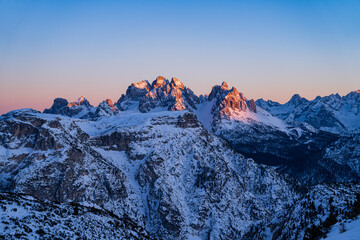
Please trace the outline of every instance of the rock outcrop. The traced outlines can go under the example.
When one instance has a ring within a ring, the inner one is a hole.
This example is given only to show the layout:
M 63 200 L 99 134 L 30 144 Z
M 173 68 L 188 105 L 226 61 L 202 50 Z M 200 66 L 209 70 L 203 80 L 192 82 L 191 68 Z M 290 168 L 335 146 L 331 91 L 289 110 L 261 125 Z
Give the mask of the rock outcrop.
M 51 108 L 50 109 L 46 109 L 45 108 L 44 113 L 57 114 L 68 116 L 70 117 L 83 118 L 89 117 L 95 110 L 95 108 L 90 104 L 88 100 L 83 97 L 81 97 L 76 101 L 68 103 L 69 102 L 65 99 L 61 98 L 56 98 Z
M 333 94 L 323 97 L 318 96 L 313 100 L 310 101 L 295 94 L 290 100 L 290 101 L 284 104 L 280 104 L 272 101 L 265 101 L 262 99 L 257 100 L 256 104 L 276 116 L 291 124 L 296 124 L 296 122 L 303 122 L 321 130 L 339 134 L 355 133 L 360 132 L 360 95 L 359 91 L 353 91 L 343 97 L 338 94 Z
M 142 227 L 138 225 L 126 216 L 120 217 L 112 212 L 93 206 L 84 206 L 76 202 L 66 203 L 58 203 L 46 201 L 40 201 L 29 195 L 10 193 L 0 193 L 0 215 L 1 219 L 0 232 L 0 239 L 116 239 L 120 240 L 123 239 L 136 240 L 155 239 Z
M 154 236 L 166 239 L 203 238 L 240 238 L 253 227 L 267 223 L 281 211 L 285 211 L 286 207 L 298 197 L 295 183 L 270 168 L 262 166 L 232 150 L 227 143 L 202 127 L 193 112 L 167 111 L 146 114 L 129 112 L 122 114 L 116 122 L 113 118 L 100 118 L 96 120 L 80 119 L 24 111 L 16 114 L 2 116 L 0 120 L 1 141 L 0 190 L 29 194 L 41 200 L 68 202 L 75 202 L 86 205 L 96 205 L 121 217 L 127 216 Z M 15 127 L 20 120 L 24 127 Z M 62 146 L 57 149 L 55 143 Z M 45 147 L 37 149 L 40 145 Z
M 243 94 L 241 93 L 234 87 L 229 90 L 227 83 L 223 82 L 221 86 L 217 85 L 213 87 L 211 92 L 208 97 L 208 101 L 215 101 L 212 110 L 212 114 L 219 118 L 223 118 L 230 119 L 234 111 L 235 112 L 244 112 L 248 110 L 256 113 L 256 108 L 255 104 L 252 104 L 253 100 L 247 101 Z
M 113 104 L 112 100 L 111 99 L 107 99 L 105 100 L 99 104 L 100 105 L 96 108 L 95 115 L 97 117 L 107 116 L 111 116 L 118 115 L 119 114 L 119 110 L 117 106 Z
M 171 111 L 178 111 L 187 110 L 191 111 L 196 109 L 196 104 L 199 100 L 197 96 L 189 89 L 184 86 L 177 78 L 172 78 L 170 82 L 164 77 L 160 76 L 154 81 L 150 84 L 145 80 L 138 83 L 133 84 L 126 90 L 126 95 L 122 95 L 120 99 L 118 100 L 117 105 L 121 110 L 127 110 L 130 104 L 129 102 L 138 101 L 138 107 L 139 111 L 144 113 L 148 112 L 152 109 L 159 107 L 164 108 Z

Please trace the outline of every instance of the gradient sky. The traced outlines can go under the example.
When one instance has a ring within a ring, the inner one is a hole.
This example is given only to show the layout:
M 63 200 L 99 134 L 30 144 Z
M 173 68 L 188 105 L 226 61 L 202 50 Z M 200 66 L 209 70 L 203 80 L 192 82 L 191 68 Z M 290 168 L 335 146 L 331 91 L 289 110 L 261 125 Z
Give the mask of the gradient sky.
M 83 95 L 94 105 L 107 98 L 117 100 L 130 83 L 146 79 L 151 81 L 160 74 L 168 78 L 175 76 L 198 94 L 210 92 L 212 86 L 223 81 L 243 92 L 247 98 L 262 98 L 285 102 L 295 93 L 310 99 L 337 92 L 342 95 L 360 88 L 360 1 L 341 0 L 305 1 L 298 0 L 274 1 L 99 1 L 0 0 L 0 114 L 16 109 L 30 107 L 39 110 L 50 107 L 55 97 L 63 97 L 72 101 Z

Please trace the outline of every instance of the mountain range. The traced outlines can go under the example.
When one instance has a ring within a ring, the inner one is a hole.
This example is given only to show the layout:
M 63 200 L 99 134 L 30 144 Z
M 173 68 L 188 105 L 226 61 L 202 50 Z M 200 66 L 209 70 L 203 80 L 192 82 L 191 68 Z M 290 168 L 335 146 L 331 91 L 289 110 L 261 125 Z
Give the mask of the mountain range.
M 310 100 L 294 95 L 289 102 L 282 104 L 271 101 L 248 99 L 234 87 L 230 88 L 226 82 L 213 87 L 209 94 L 198 96 L 177 78 L 167 79 L 159 75 L 153 82 L 143 81 L 131 84 L 115 103 L 108 98 L 95 107 L 83 96 L 71 103 L 61 97 L 55 99 L 52 106 L 42 113 L 32 109 L 22 109 L 13 111 L 0 116 L 0 199 L 3 203 L 0 213 L 2 217 L 0 237 L 51 238 L 55 235 L 61 238 L 138 239 L 312 239 L 324 237 L 333 225 L 356 218 L 360 211 L 358 204 L 360 169 L 360 91 L 354 91 L 342 97 L 337 94 Z M 39 224 L 46 215 L 49 223 Z M 65 216 L 49 213 L 64 212 Z

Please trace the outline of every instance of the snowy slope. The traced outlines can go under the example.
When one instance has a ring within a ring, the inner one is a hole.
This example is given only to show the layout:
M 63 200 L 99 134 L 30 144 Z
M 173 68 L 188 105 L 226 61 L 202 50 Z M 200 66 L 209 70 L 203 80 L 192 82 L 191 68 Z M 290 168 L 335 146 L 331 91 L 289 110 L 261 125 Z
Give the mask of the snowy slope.
M 28 195 L 24 195 L 11 193 L 0 193 L 0 216 L 1 220 L 0 229 L 0 238 L 3 239 L 135 239 L 154 239 L 142 228 L 128 218 L 122 218 L 109 211 L 93 207 L 85 206 L 75 203 L 68 204 L 54 203 L 40 201 Z
M 289 132 L 290 127 L 278 118 L 273 116 L 263 109 L 258 107 L 256 113 L 251 111 L 252 110 L 247 109 L 243 111 L 239 111 L 232 109 L 230 110 L 230 114 L 228 119 L 222 119 L 222 124 L 227 127 L 232 127 L 230 126 L 234 124 L 241 125 L 264 125 L 277 130 L 285 132 Z M 212 125 L 215 117 L 216 120 L 216 116 L 212 112 L 213 107 L 216 103 L 214 99 L 213 100 L 204 102 L 197 105 L 197 110 L 194 111 L 198 118 L 201 123 L 209 130 L 211 130 L 213 126 Z
M 148 113 L 123 112 L 116 116 L 102 117 L 95 120 L 81 119 L 52 114 L 41 114 L 30 110 L 15 111 L 1 117 L 0 121 L 1 149 L 0 185 L 2 190 L 29 194 L 42 200 L 65 202 L 75 201 L 85 205 L 93 205 L 109 210 L 120 216 L 127 216 L 154 236 L 169 239 L 180 239 L 194 237 L 205 239 L 210 235 L 213 239 L 224 238 L 241 238 L 254 226 L 265 224 L 280 213 L 299 196 L 291 181 L 270 168 L 256 164 L 253 160 L 245 158 L 230 148 L 226 142 L 206 130 L 198 121 L 195 115 L 186 111 L 160 111 L 155 110 Z
M 360 219 L 357 219 L 352 221 L 348 220 L 341 223 L 338 223 L 333 226 L 329 233 L 327 233 L 327 236 L 321 239 L 332 240 L 339 240 L 337 239 L 346 240 L 358 240 L 360 236 Z
M 336 96 L 310 101 L 295 95 L 285 107 L 277 103 L 261 101 L 261 108 L 234 88 L 229 89 L 225 82 L 214 87 L 209 95 L 198 97 L 175 77 L 170 81 L 161 76 L 151 83 L 144 81 L 132 84 L 115 104 L 109 98 L 94 108 L 84 97 L 70 104 L 64 99 L 55 99 L 53 106 L 43 113 L 28 109 L 13 111 L 0 117 L 0 191 L 16 193 L 10 201 L 6 195 L 7 207 L 1 214 L 10 221 L 14 215 L 8 211 L 20 201 L 36 201 L 32 199 L 23 200 L 19 193 L 29 194 L 43 202 L 57 203 L 50 209 L 72 208 L 67 204 L 74 202 L 99 209 L 105 214 L 104 218 L 87 212 L 83 226 L 77 216 L 67 218 L 77 229 L 69 228 L 60 217 L 49 215 L 60 227 L 49 227 L 46 234 L 54 231 L 72 239 L 80 230 L 89 238 L 111 239 L 114 232 L 123 238 L 130 232 L 121 228 L 115 230 L 111 223 L 112 214 L 135 224 L 137 229 L 145 229 L 144 235 L 169 239 L 301 239 L 312 231 L 314 226 L 320 226 L 322 231 L 330 229 L 321 225 L 332 213 L 344 220 L 359 191 L 358 184 L 316 184 L 327 182 L 347 182 L 359 180 L 359 135 L 340 136 L 318 130 L 341 131 L 345 129 L 356 129 L 358 123 L 353 119 L 358 113 L 357 91 L 343 98 Z M 32 233 L 26 233 L 29 238 L 41 228 L 37 221 L 45 216 L 35 208 L 25 209 L 15 218 L 32 226 Z M 12 229 L 25 233 L 27 228 L 21 224 L 15 228 L 4 229 L 6 236 L 14 233 Z M 90 231 L 84 225 L 90 225 L 94 231 Z M 34 225 L 29 224 L 30 219 L 35 219 Z M 104 226 L 111 230 L 99 231 Z M 264 163 L 273 167 L 261 165 L 256 162 Z
M 207 129 L 216 131 L 219 126 L 231 128 L 231 125 L 236 124 L 238 128 L 242 125 L 252 126 L 256 127 L 256 125 L 263 125 L 280 131 L 289 132 L 287 124 L 278 118 L 270 114 L 262 108 L 257 108 L 252 100 L 247 100 L 241 92 L 240 94 L 236 88 L 229 88 L 226 82 L 223 82 L 222 85 L 217 85 L 213 87 L 211 93 L 202 101 L 197 104 L 194 113 Z
M 335 133 L 345 134 L 348 133 L 355 133 L 360 131 L 360 90 L 354 91 L 342 97 L 338 93 L 323 97 L 318 97 L 310 101 L 300 97 L 299 95 L 294 95 L 290 101 L 284 104 L 280 104 L 272 101 L 267 101 L 260 99 L 256 101 L 257 105 L 265 109 L 275 116 L 280 118 L 289 123 L 293 123 L 295 121 L 304 122 L 310 124 L 318 129 Z
M 280 218 L 274 220 L 261 232 L 256 236 L 259 240 L 263 238 L 270 239 L 319 239 L 325 236 L 330 231 L 329 237 L 335 237 L 339 224 L 343 222 L 351 222 L 352 214 L 360 214 L 360 197 L 359 193 L 360 189 L 360 185 L 355 183 L 347 184 L 338 184 L 321 184 L 314 187 L 292 206 L 286 214 Z M 339 239 L 343 239 L 342 235 L 338 235 Z M 349 236 L 353 236 L 350 232 Z
M 236 88 L 229 89 L 227 84 L 223 81 L 222 85 L 217 85 L 213 87 L 211 93 L 206 97 L 202 97 L 202 101 L 196 105 L 197 109 L 193 111 L 197 116 L 199 120 L 206 128 L 227 141 L 232 147 L 246 156 L 250 157 L 259 163 L 275 166 L 281 171 L 292 176 L 296 177 L 302 182 L 310 185 L 320 183 L 323 179 L 328 178 L 328 174 L 321 174 L 317 177 L 313 177 L 318 173 L 321 172 L 323 167 L 317 165 L 313 158 L 323 149 L 325 145 L 335 140 L 335 137 L 326 133 L 319 131 L 308 124 L 289 124 L 260 107 L 255 105 L 253 101 L 246 99 L 244 95 L 238 92 Z M 289 108 L 294 109 L 294 107 L 307 101 L 298 96 L 293 98 L 289 104 Z M 305 172 L 309 171 L 313 171 L 308 177 Z M 314 164 L 309 164 L 309 162 L 315 162 Z

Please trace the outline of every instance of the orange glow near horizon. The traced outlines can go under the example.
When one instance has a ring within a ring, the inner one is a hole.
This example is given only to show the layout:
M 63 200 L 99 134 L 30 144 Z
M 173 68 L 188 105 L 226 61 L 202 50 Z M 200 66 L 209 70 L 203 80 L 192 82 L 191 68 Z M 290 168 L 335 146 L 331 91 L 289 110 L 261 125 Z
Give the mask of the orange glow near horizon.
M 120 98 L 121 94 L 125 94 L 127 88 L 131 83 L 140 82 L 141 78 L 132 82 L 130 81 L 124 84 L 125 81 L 119 81 L 118 87 L 114 87 L 114 84 L 102 84 L 90 83 L 86 88 L 73 84 L 71 88 L 60 85 L 56 87 L 51 87 L 47 85 L 19 88 L 15 86 L 5 86 L 0 89 L 0 115 L 10 111 L 22 108 L 32 108 L 36 110 L 41 111 L 52 106 L 54 99 L 58 97 L 64 98 L 68 100 L 70 105 L 74 105 L 79 97 L 83 96 L 94 106 L 98 106 L 99 103 L 109 98 L 114 103 Z M 341 91 L 332 91 L 328 88 L 319 89 L 315 88 L 312 89 L 305 85 L 301 89 L 298 85 L 299 92 L 294 90 L 288 85 L 275 84 L 277 82 L 269 82 L 260 87 L 249 84 L 245 85 L 240 82 L 236 83 L 236 81 L 226 80 L 230 88 L 233 86 L 243 93 L 246 98 L 256 100 L 260 98 L 267 100 L 271 100 L 283 103 L 287 102 L 293 95 L 297 93 L 310 100 L 314 99 L 317 95 L 324 96 L 337 93 L 341 95 L 345 95 L 352 91 L 360 91 L 356 89 L 341 89 Z M 189 81 L 178 79 L 187 87 L 193 90 L 197 95 L 204 94 L 209 94 L 213 85 L 221 85 L 223 79 L 213 84 L 214 80 L 208 83 L 194 79 Z M 150 83 L 154 80 L 148 80 Z M 166 78 L 171 80 L 171 77 Z
M 319 95 L 324 96 L 334 93 L 344 94 L 360 89 L 360 29 L 360 3 L 351 1 L 179 1 L 53 1 L 0 1 L 0 114 L 20 108 L 33 108 L 41 111 L 51 106 L 55 97 L 63 97 L 71 103 L 83 95 L 95 106 L 105 99 L 117 101 L 131 83 L 146 79 L 152 82 L 157 76 L 176 77 L 197 94 L 208 94 L 213 86 L 226 81 L 230 87 L 234 86 L 249 99 L 265 98 L 284 103 L 297 93 L 310 100 Z M 158 12 L 164 13 L 164 17 L 156 16 Z

